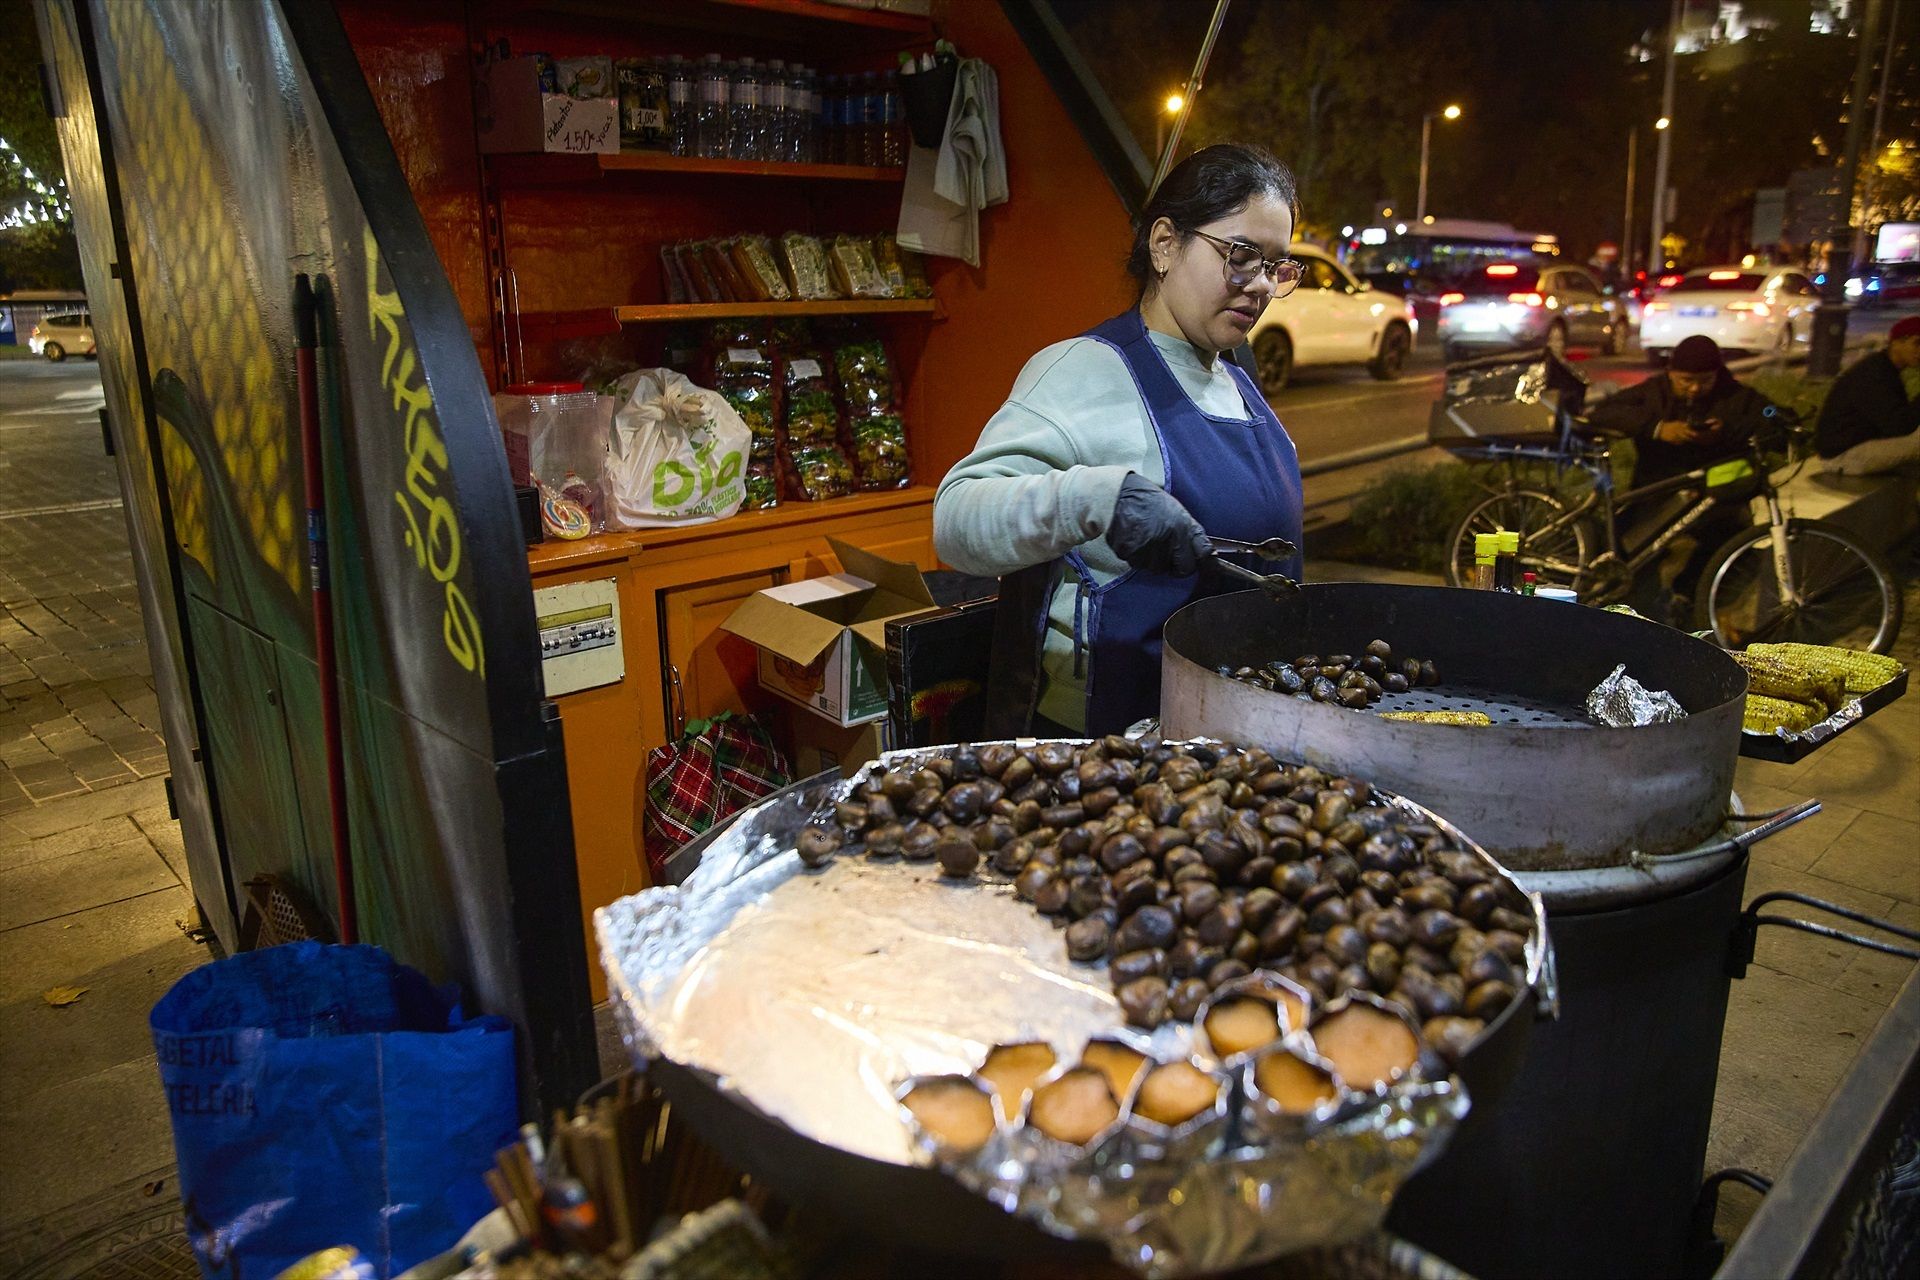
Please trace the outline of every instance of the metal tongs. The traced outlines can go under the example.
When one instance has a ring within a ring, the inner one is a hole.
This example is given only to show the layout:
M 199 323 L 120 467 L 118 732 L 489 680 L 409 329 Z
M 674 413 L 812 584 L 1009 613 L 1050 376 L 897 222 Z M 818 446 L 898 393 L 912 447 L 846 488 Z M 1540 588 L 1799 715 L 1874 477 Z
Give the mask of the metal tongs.
M 1300 587 L 1296 581 L 1279 574 L 1266 575 L 1224 558 L 1221 553 L 1249 554 L 1266 561 L 1282 561 L 1294 556 L 1299 549 L 1290 540 L 1276 536 L 1257 543 L 1209 535 L 1213 550 L 1206 563 L 1256 586 L 1278 600 L 1299 591 Z

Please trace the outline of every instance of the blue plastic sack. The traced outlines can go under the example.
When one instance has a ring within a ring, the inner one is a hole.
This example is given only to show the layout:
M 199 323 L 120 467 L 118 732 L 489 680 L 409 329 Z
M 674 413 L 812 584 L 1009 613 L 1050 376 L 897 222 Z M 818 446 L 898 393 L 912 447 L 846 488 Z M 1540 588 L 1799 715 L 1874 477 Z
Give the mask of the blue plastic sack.
M 385 1278 L 445 1250 L 493 1206 L 482 1176 L 498 1150 L 516 1138 L 515 1058 L 511 1023 L 500 1017 L 463 1018 L 453 989 L 440 990 L 378 948 L 303 942 L 246 953 L 203 966 L 182 978 L 155 1006 L 149 1019 L 170 1112 L 188 1233 L 202 1272 L 210 1280 L 260 1280 L 325 1247 L 350 1244 Z

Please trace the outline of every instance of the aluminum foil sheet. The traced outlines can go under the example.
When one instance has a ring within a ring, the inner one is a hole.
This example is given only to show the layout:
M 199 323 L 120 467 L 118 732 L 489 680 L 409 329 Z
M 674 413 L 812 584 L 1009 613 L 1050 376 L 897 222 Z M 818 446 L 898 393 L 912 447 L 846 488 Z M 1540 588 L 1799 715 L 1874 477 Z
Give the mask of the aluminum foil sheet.
M 842 855 L 817 872 L 802 867 L 792 840 L 809 817 L 853 791 L 850 781 L 764 802 L 734 819 L 683 885 L 648 889 L 595 912 L 596 929 L 623 1036 L 638 1061 L 664 1057 L 707 1074 L 719 1088 L 823 1144 L 894 1164 L 941 1164 L 961 1185 L 1057 1235 L 1102 1241 L 1116 1259 L 1144 1276 L 1174 1277 L 1246 1265 L 1292 1250 L 1348 1240 L 1378 1226 L 1398 1185 L 1441 1151 L 1469 1104 L 1457 1078 L 1406 1079 L 1377 1093 L 1351 1096 L 1338 1112 L 1287 1136 L 1250 1122 L 1231 1070 L 1219 1071 L 1232 1095 L 1218 1121 L 1170 1145 L 1123 1123 L 1083 1148 L 1064 1148 L 1010 1118 L 981 1154 L 945 1162 L 904 1123 L 898 1093 L 911 1078 L 973 1073 L 994 1044 L 1045 1039 L 1062 1065 L 1075 1063 L 1090 1038 L 1120 1039 L 1160 1061 L 1191 1057 L 1211 1067 L 1201 1035 L 1176 1022 L 1148 1034 L 1126 1025 L 1103 968 L 1073 964 L 1054 925 L 994 879 L 943 883 L 936 865 Z M 1543 1008 L 1553 1008 L 1551 962 L 1539 899 L 1529 894 L 1537 923 L 1526 974 Z M 927 753 L 895 752 L 884 764 L 913 760 Z
M 1625 664 L 1620 664 L 1587 696 L 1586 707 L 1589 716 L 1601 724 L 1613 728 L 1638 727 L 1681 720 L 1688 714 L 1670 692 L 1648 690 L 1627 674 Z

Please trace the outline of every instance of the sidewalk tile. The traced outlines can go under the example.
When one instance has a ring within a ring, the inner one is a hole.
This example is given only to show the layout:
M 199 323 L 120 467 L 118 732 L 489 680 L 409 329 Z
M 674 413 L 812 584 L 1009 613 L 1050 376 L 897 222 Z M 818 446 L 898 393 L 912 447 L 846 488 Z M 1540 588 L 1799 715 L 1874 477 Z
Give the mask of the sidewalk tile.
M 1815 874 L 1913 903 L 1920 903 L 1920 823 L 1869 811 L 1860 814 L 1809 869 Z
M 51 858 L 0 871 L 0 932 L 179 886 L 177 878 L 144 835 L 134 840 Z

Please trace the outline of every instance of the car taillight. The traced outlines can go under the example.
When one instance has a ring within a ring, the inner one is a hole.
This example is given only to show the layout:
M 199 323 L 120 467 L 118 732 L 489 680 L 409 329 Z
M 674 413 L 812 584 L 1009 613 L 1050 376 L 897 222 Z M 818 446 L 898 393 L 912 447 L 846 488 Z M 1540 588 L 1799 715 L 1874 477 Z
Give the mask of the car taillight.
M 1649 313 L 1656 312 L 1663 312 L 1670 309 L 1670 304 L 1662 302 L 1655 301 L 1645 304 L 1644 311 Z
M 1658 281 L 1659 288 L 1669 288 L 1680 282 L 1683 276 L 1678 274 L 1662 275 Z
M 1529 292 L 1523 293 L 1517 292 L 1508 294 L 1508 301 L 1523 304 L 1531 308 L 1537 308 L 1543 305 L 1542 295 L 1536 292 Z
M 1755 302 L 1737 301 L 1729 304 L 1726 309 L 1731 312 L 1742 313 L 1750 313 L 1759 318 L 1766 318 L 1772 313 L 1768 304 L 1764 302 Z
M 1459 292 L 1447 292 L 1440 295 L 1439 302 L 1440 307 L 1447 307 L 1464 301 L 1465 295 Z

